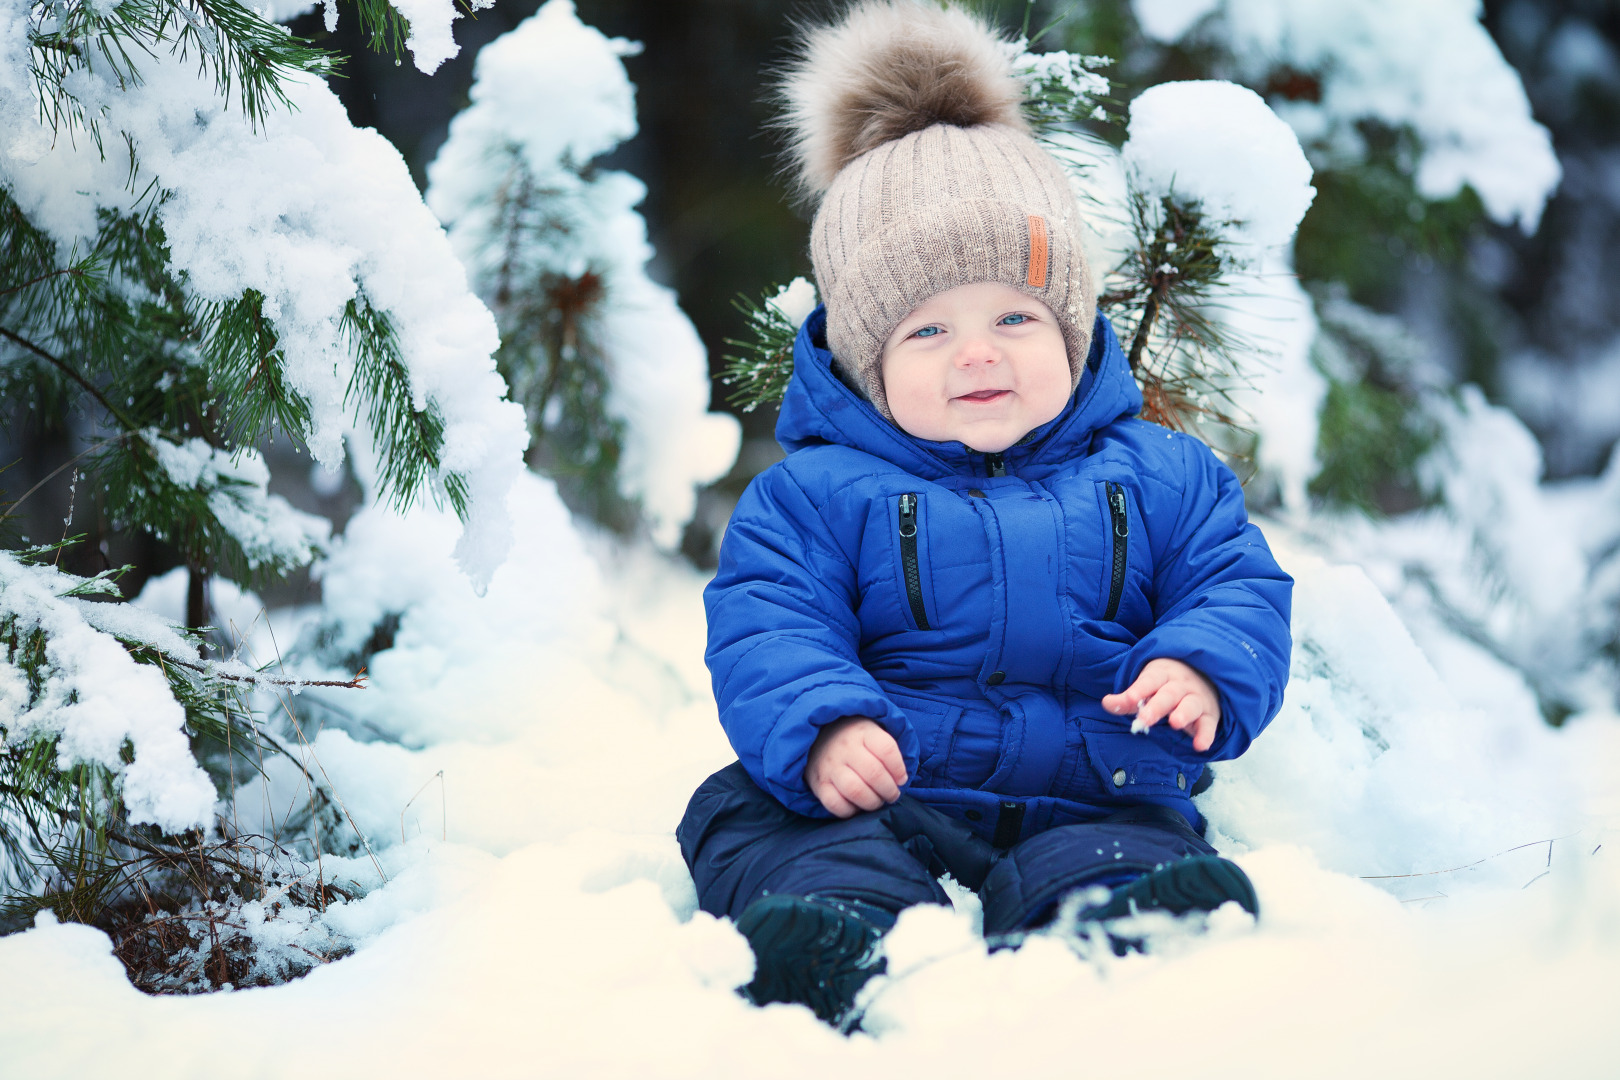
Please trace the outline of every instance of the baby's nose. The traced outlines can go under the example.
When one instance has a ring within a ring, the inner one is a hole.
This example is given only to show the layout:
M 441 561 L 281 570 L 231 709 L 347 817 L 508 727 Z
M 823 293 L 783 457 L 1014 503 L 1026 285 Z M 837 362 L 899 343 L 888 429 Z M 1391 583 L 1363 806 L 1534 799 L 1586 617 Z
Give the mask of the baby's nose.
M 961 344 L 956 357 L 958 366 L 967 367 L 988 365 L 998 362 L 1001 358 L 1000 350 L 990 341 L 982 337 L 971 337 Z

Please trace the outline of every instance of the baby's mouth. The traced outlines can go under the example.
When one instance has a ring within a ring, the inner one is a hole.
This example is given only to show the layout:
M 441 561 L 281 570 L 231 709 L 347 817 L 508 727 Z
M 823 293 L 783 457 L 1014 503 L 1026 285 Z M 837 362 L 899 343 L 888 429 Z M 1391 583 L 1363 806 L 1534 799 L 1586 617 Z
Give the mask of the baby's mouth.
M 986 402 L 1000 399 L 1004 395 L 1008 395 L 1010 391 L 999 389 L 987 389 L 959 396 L 957 400 L 964 400 L 976 402 Z

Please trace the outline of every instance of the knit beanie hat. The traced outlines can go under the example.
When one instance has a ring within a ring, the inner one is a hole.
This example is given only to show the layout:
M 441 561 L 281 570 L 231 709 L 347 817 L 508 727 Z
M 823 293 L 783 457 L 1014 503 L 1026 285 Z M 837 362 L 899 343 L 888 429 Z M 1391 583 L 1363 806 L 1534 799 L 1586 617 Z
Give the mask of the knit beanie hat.
M 1002 283 L 1043 301 L 1057 318 L 1067 347 L 1072 383 L 1077 386 L 1089 351 L 1096 296 L 1081 244 L 1079 205 L 1062 168 L 1032 137 L 1020 111 L 1023 89 L 1012 68 L 1016 48 L 980 19 L 957 8 L 913 0 L 857 0 L 837 22 L 803 31 L 800 52 L 782 80 L 783 118 L 801 194 L 817 202 L 809 247 L 819 293 L 827 309 L 827 342 L 842 375 L 892 421 L 880 374 L 882 347 L 897 325 L 924 300 L 958 286 L 978 282 Z

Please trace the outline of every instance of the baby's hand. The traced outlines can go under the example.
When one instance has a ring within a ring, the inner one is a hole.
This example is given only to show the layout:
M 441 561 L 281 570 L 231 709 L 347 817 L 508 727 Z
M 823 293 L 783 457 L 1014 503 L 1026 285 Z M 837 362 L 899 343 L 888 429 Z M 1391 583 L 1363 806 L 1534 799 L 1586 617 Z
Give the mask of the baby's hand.
M 805 774 L 807 785 L 828 811 L 838 818 L 849 818 L 860 810 L 877 810 L 899 798 L 899 789 L 908 779 L 902 756 L 895 739 L 875 721 L 865 717 L 847 716 L 823 727 L 809 753 Z
M 1195 669 L 1183 662 L 1168 658 L 1157 658 L 1147 664 L 1132 685 L 1121 693 L 1106 695 L 1101 700 L 1103 707 L 1116 716 L 1136 712 L 1131 729 L 1133 733 L 1143 732 L 1167 717 L 1171 727 L 1190 734 L 1194 751 L 1203 752 L 1212 747 L 1220 718 L 1219 697 L 1211 683 Z

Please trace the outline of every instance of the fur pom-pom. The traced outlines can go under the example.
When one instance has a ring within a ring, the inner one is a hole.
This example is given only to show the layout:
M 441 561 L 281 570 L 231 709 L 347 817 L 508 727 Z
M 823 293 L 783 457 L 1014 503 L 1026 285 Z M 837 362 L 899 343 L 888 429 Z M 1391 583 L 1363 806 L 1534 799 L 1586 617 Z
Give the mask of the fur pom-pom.
M 998 123 L 1026 128 L 1021 112 L 1022 87 L 1012 72 L 1015 47 L 982 20 L 960 9 L 917 0 L 859 0 L 835 23 L 801 29 L 799 56 L 786 69 L 779 88 L 784 110 L 778 125 L 785 130 L 800 194 L 819 197 L 847 163 L 881 144 L 940 123 L 964 127 Z

